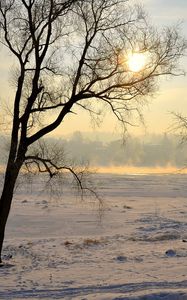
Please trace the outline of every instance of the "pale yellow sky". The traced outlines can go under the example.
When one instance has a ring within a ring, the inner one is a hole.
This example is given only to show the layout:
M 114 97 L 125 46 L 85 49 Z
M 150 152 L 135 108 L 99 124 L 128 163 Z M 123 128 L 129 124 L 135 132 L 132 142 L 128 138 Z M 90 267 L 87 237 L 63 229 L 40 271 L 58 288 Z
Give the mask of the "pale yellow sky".
M 149 105 L 143 108 L 146 128 L 142 126 L 140 128 L 134 127 L 129 129 L 131 133 L 146 133 L 155 133 L 166 132 L 173 119 L 170 114 L 171 111 L 181 112 L 187 115 L 187 77 L 175 77 L 168 80 L 163 80 L 159 90 L 153 99 L 149 100 Z M 141 0 L 145 8 L 148 12 L 154 23 L 160 24 L 169 24 L 177 22 L 177 20 L 183 20 L 182 31 L 187 32 L 187 0 L 168 0 L 164 1 L 158 0 Z M 89 117 L 85 112 L 81 110 L 81 116 L 80 114 L 68 116 L 60 127 L 56 130 L 55 134 L 59 136 L 69 134 L 75 131 L 108 131 L 112 133 L 120 130 L 115 119 L 112 115 L 107 113 L 102 124 L 101 124 L 100 128 L 95 128 L 91 122 Z M 11 78 L 11 70 L 14 66 L 11 57 L 6 54 L 0 45 L 0 106 L 5 105 L 5 102 L 10 103 L 12 95 L 10 86 Z M 183 67 L 187 70 L 187 58 L 184 58 L 182 62 Z
M 173 78 L 167 82 L 163 82 L 154 98 L 149 100 L 148 104 L 142 108 L 144 115 L 145 127 L 141 125 L 138 127 L 128 127 L 129 131 L 133 134 L 155 133 L 159 133 L 166 132 L 171 124 L 172 120 L 171 112 L 181 112 L 187 115 L 187 86 L 186 77 L 184 78 Z M 81 110 L 81 119 L 80 114 L 72 115 L 70 119 L 65 120 L 61 127 L 60 126 L 56 132 L 59 135 L 64 132 L 69 134 L 74 131 L 94 131 L 92 130 L 101 131 L 109 131 L 112 133 L 119 132 L 120 130 L 119 126 L 114 116 L 108 113 L 106 115 L 103 122 L 99 128 L 95 128 L 89 118 L 88 114 Z
M 139 134 L 150 133 L 159 133 L 166 132 L 172 121 L 171 111 L 180 112 L 187 115 L 187 77 L 182 76 L 163 80 L 159 87 L 159 89 L 152 100 L 150 100 L 148 105 L 143 108 L 145 123 L 145 127 L 142 126 L 138 127 L 128 128 L 131 133 Z M 136 2 L 141 2 L 154 24 L 160 27 L 167 25 L 172 25 L 182 21 L 181 30 L 186 37 L 187 27 L 187 0 L 141 0 Z M 59 128 L 57 132 L 60 136 L 64 129 L 68 134 L 75 130 L 86 131 L 93 129 L 88 116 L 83 113 L 82 117 L 76 116 L 72 116 L 71 120 L 64 121 L 63 128 Z M 119 128 L 115 119 L 112 115 L 107 114 L 102 125 L 96 131 L 111 131 L 111 133 L 116 132 Z M 187 71 L 187 58 L 184 58 L 181 63 L 182 67 Z

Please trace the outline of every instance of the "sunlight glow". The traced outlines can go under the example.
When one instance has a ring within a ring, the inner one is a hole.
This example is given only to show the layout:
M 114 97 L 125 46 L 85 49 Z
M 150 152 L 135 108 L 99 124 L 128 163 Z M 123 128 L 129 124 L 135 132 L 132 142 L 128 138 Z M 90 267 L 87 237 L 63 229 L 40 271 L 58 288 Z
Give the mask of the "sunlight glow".
M 146 54 L 144 53 L 133 53 L 128 56 L 128 61 L 127 63 L 130 71 L 134 72 L 138 72 L 142 70 L 145 66 L 146 62 Z
M 164 175 L 173 174 L 187 174 L 187 169 L 179 169 L 175 166 L 169 166 L 169 165 L 165 167 L 156 166 L 154 167 L 139 167 L 133 166 L 126 165 L 122 166 L 118 166 L 102 167 L 98 166 L 98 167 L 93 168 L 93 172 L 102 173 L 107 174 L 105 173 L 116 174 L 122 174 L 137 175 L 160 174 L 166 174 Z

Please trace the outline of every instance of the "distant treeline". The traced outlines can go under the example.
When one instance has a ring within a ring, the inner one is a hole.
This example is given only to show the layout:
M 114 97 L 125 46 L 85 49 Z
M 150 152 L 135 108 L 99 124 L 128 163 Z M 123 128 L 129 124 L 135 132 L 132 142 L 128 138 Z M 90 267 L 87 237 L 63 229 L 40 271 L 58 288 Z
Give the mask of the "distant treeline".
M 108 142 L 102 142 L 102 140 L 94 141 L 84 137 L 80 132 L 76 132 L 69 140 L 64 140 L 63 144 L 67 152 L 71 154 L 76 160 L 89 161 L 92 166 L 115 166 L 128 165 L 140 167 L 150 167 L 159 166 L 164 167 L 170 165 L 178 167 L 182 167 L 187 164 L 187 145 L 181 145 L 179 137 L 172 135 L 162 134 L 164 135 L 151 135 L 144 137 L 128 137 L 124 143 L 119 139 Z
M 66 153 L 77 162 L 82 163 L 89 162 L 93 166 L 118 166 L 127 165 L 141 167 L 153 167 L 157 166 L 164 167 L 169 165 L 179 167 L 184 167 L 187 163 L 187 145 L 181 145 L 179 137 L 172 135 L 165 134 L 155 135 L 151 135 L 136 137 L 132 136 L 127 138 L 124 143 L 118 139 L 108 142 L 104 142 L 101 138 L 98 140 L 94 140 L 90 139 L 79 132 L 75 132 L 69 139 L 59 139 L 53 138 L 47 139 L 48 143 L 60 144 L 64 148 Z M 1 147 L 0 158 L 1 164 L 5 161 L 6 157 L 7 142 L 5 138 L 0 138 L 0 143 Z

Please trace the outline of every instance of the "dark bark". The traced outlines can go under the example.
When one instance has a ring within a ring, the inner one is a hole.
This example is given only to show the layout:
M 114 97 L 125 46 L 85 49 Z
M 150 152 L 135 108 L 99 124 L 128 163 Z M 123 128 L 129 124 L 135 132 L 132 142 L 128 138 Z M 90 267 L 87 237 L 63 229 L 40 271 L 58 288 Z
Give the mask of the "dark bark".
M 5 229 L 9 214 L 12 202 L 15 185 L 19 172 L 22 163 L 21 162 L 18 164 L 9 164 L 6 171 L 4 185 L 2 193 L 0 200 L 0 264 L 2 261 L 2 255 L 1 257 L 2 252 L 2 248 L 4 239 Z

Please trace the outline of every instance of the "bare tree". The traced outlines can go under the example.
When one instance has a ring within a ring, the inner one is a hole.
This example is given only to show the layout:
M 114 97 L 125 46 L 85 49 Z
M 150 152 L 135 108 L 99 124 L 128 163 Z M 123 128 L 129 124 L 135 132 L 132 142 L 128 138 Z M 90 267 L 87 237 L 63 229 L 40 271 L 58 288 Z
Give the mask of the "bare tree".
M 187 117 L 184 115 L 180 113 L 172 112 L 171 115 L 173 116 L 173 120 L 172 124 L 169 129 L 172 132 L 177 133 L 175 134 L 179 135 L 181 144 L 185 144 L 187 141 Z
M 140 114 L 139 110 L 146 98 L 154 93 L 157 86 L 157 79 L 164 75 L 179 75 L 183 72 L 178 67 L 178 60 L 184 53 L 186 45 L 177 28 L 166 28 L 159 34 L 148 22 L 142 9 L 137 6 L 129 6 L 129 0 L 7 0 L 0 3 L 0 41 L 12 54 L 17 62 L 17 68 L 14 73 L 15 90 L 10 151 L 6 169 L 3 189 L 0 201 L 0 255 L 2 250 L 5 228 L 12 201 L 15 184 L 19 173 L 24 164 L 29 168 L 33 164 L 40 171 L 47 171 L 51 177 L 61 170 L 69 170 L 83 189 L 81 179 L 71 167 L 66 165 L 60 165 L 54 157 L 46 157 L 46 152 L 41 149 L 33 153 L 32 146 L 60 125 L 64 119 L 76 112 L 76 106 L 84 109 L 93 116 L 102 117 L 102 112 L 109 108 L 116 117 L 123 125 L 130 124 L 130 116 L 134 113 Z M 130 53 L 144 53 L 147 58 L 143 68 L 136 72 L 129 68 L 128 60 Z

